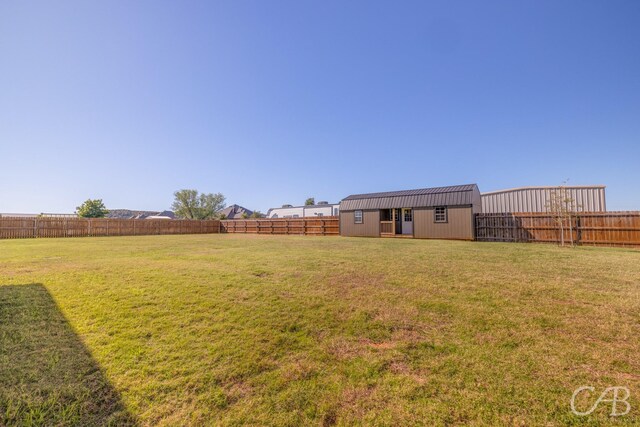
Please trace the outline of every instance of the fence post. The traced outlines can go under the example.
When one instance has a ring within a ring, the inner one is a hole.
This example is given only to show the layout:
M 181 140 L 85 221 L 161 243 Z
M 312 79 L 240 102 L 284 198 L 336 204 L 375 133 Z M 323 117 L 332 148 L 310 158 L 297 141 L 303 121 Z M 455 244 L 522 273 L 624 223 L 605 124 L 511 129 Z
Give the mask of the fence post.
M 478 214 L 474 214 L 473 217 L 473 232 L 474 240 L 478 240 L 478 223 L 479 221 Z

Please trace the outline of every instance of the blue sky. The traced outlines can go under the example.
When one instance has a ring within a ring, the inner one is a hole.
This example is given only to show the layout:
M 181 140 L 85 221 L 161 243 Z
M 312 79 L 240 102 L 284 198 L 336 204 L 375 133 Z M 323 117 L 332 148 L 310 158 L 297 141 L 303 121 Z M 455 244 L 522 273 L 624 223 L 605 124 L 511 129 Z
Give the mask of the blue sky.
M 609 210 L 640 209 L 640 1 L 445 1 L 439 2 L 241 1 L 156 1 L 0 2 L 0 212 L 70 212 L 86 198 L 103 198 L 107 207 L 158 210 L 170 207 L 175 189 L 189 188 L 226 194 L 228 202 L 264 211 L 284 203 L 300 204 L 309 196 L 333 202 L 353 193 L 428 187 L 476 182 L 482 192 L 525 185 L 606 184 Z

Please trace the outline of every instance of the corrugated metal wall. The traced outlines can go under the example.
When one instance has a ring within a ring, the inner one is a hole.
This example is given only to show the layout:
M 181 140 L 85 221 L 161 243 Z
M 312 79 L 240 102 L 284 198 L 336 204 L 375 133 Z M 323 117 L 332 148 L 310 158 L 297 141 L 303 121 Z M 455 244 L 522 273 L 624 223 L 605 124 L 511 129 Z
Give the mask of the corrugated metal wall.
M 548 212 L 548 203 L 551 192 L 562 188 L 574 201 L 578 211 L 589 212 L 602 212 L 606 211 L 605 191 L 605 186 L 564 186 L 562 187 L 526 187 L 507 190 L 484 193 L 481 195 L 482 203 L 482 213 L 531 212 Z

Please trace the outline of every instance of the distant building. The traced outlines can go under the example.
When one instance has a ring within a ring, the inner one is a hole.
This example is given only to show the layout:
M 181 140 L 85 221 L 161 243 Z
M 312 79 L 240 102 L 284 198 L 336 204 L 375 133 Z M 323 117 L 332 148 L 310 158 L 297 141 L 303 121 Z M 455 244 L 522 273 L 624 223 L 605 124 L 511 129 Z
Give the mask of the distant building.
M 327 202 L 323 201 L 313 205 L 299 206 L 285 205 L 280 208 L 270 208 L 267 213 L 267 218 L 289 218 L 310 217 L 333 216 L 338 216 L 340 207 L 340 204 L 330 204 Z
M 254 212 L 248 209 L 243 207 L 236 204 L 234 204 L 227 207 L 220 212 L 223 218 L 230 219 L 243 219 L 251 216 Z
M 73 212 L 73 214 L 65 213 L 42 213 L 38 214 L 22 213 L 0 213 L 0 217 L 4 217 L 27 218 L 43 217 L 52 218 L 76 218 L 79 216 Z
M 164 211 L 142 211 L 138 210 L 118 209 L 109 210 L 109 212 L 106 216 L 107 218 L 122 219 L 176 219 L 174 212 L 166 210 Z
M 150 215 L 145 217 L 144 219 L 167 219 L 171 220 L 172 219 L 176 219 L 174 212 L 170 211 L 163 211 L 154 215 Z
M 75 213 L 42 213 L 38 216 L 42 217 L 53 218 L 76 218 L 79 216 Z
M 554 191 L 562 190 L 577 208 L 578 211 L 589 212 L 606 212 L 605 185 L 576 186 L 572 185 L 565 186 L 550 186 L 524 187 L 481 193 L 482 213 L 490 213 L 549 212 L 549 200 Z

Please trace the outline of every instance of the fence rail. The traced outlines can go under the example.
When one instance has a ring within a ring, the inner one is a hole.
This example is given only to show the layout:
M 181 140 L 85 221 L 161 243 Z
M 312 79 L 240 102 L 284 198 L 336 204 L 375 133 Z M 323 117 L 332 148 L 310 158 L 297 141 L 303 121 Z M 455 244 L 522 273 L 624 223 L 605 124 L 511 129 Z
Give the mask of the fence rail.
M 265 219 L 231 220 L 222 220 L 220 230 L 224 233 L 242 233 L 265 234 L 292 235 L 325 235 L 332 236 L 339 235 L 339 218 L 334 216 L 332 217 L 316 217 Z
M 562 239 L 567 243 L 586 245 L 621 246 L 640 246 L 640 212 L 582 212 L 574 214 L 563 221 L 561 230 L 560 224 L 554 216 L 547 213 L 513 213 L 477 214 L 475 220 L 476 241 L 523 242 L 547 242 L 560 243 Z
M 195 234 L 216 233 L 220 232 L 220 220 L 206 220 L 202 221 L 194 220 L 137 219 L 85 218 L 20 217 L 0 217 L 0 239 L 27 238 L 60 237 L 113 236 L 143 235 L 182 234 Z

